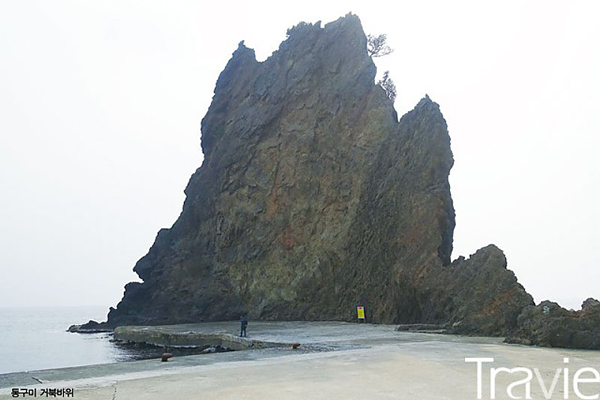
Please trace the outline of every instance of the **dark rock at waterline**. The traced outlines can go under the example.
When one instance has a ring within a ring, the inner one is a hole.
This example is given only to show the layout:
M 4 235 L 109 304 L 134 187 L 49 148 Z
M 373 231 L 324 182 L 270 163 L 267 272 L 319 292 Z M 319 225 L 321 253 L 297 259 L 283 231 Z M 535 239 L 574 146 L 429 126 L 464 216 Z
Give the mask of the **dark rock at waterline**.
M 93 320 L 91 320 L 85 324 L 77 325 L 71 325 L 67 330 L 68 332 L 75 333 L 95 333 L 108 332 L 112 332 L 112 328 L 109 328 L 105 322 L 99 323 Z
M 539 305 L 526 307 L 517 319 L 517 329 L 505 340 L 509 343 L 528 344 L 550 347 L 589 349 L 600 349 L 600 301 L 590 298 L 585 301 L 580 311 L 570 311 L 560 307 L 557 303 L 549 301 L 543 301 Z

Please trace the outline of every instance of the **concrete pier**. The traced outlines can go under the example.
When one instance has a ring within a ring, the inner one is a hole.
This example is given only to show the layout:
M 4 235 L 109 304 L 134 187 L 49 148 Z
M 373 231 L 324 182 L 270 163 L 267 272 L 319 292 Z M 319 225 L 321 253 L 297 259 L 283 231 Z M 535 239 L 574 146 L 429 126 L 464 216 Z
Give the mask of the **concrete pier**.
M 261 340 L 254 340 L 246 337 L 242 337 L 226 332 L 214 332 L 201 324 L 191 325 L 151 326 L 152 327 L 140 326 L 129 326 L 117 327 L 114 331 L 114 338 L 121 341 L 146 344 L 165 347 L 190 347 L 219 346 L 233 350 L 242 350 L 279 347 L 290 347 L 293 343 L 284 343 Z

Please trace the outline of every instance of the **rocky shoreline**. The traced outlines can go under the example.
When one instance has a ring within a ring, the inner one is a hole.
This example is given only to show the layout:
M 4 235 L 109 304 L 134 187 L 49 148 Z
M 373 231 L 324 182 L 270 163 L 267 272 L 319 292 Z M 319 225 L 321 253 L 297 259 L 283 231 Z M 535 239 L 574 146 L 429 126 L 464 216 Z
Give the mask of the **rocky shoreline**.
M 503 251 L 491 243 L 468 257 L 452 258 L 455 213 L 448 178 L 454 162 L 447 125 L 439 105 L 426 96 L 409 112 L 399 119 L 386 88 L 375 82 L 377 68 L 367 50 L 369 43 L 358 17 L 351 14 L 325 25 L 301 23 L 288 30 L 288 37 L 268 59 L 258 63 L 253 50 L 240 43 L 217 81 L 211 106 L 202 121 L 203 164 L 193 174 L 185 190 L 186 199 L 180 216 L 170 229 L 161 229 L 148 253 L 133 268 L 143 282 L 130 282 L 118 306 L 110 309 L 106 323 L 92 321 L 69 329 L 80 333 L 104 331 L 128 325 L 149 326 L 238 319 L 244 313 L 253 321 L 354 321 L 357 305 L 365 308 L 367 321 L 380 324 L 427 325 L 441 326 L 440 331 L 457 334 L 506 337 L 509 343 L 600 349 L 600 313 L 597 300 L 588 300 L 581 311 L 570 312 L 549 301 L 537 305 L 509 268 Z
M 545 301 L 536 306 L 527 307 L 518 317 L 518 328 L 514 330 L 504 339 L 504 343 L 543 347 L 600 350 L 600 301 L 590 298 L 584 302 L 580 311 L 567 310 L 552 302 Z M 242 338 L 228 332 L 204 333 L 192 330 L 176 331 L 180 325 L 162 326 L 124 326 L 111 329 L 104 324 L 93 321 L 86 324 L 70 326 L 67 331 L 73 333 L 90 333 L 111 332 L 118 341 L 144 344 L 163 347 L 213 347 L 231 350 L 241 350 L 276 347 L 289 347 L 296 343 L 265 341 Z M 470 336 L 463 332 L 458 324 L 401 324 L 394 328 L 399 332 L 445 334 L 463 336 Z
M 536 306 L 526 307 L 517 319 L 517 328 L 505 341 L 511 343 L 551 347 L 600 350 L 600 301 L 590 298 L 582 303 L 582 307 L 580 311 L 566 310 L 556 303 L 549 301 L 544 301 Z

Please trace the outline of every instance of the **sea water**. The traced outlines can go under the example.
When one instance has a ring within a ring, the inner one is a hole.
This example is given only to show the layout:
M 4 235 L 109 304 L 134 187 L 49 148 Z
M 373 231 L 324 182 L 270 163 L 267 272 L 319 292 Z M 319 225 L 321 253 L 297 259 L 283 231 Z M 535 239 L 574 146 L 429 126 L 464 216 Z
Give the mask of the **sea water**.
M 110 342 L 111 335 L 107 333 L 81 334 L 65 332 L 70 325 L 84 323 L 91 319 L 98 321 L 105 321 L 108 307 L 74 307 L 4 308 L 0 307 L 0 374 L 25 371 L 118 362 L 146 358 L 140 349 L 134 349 Z

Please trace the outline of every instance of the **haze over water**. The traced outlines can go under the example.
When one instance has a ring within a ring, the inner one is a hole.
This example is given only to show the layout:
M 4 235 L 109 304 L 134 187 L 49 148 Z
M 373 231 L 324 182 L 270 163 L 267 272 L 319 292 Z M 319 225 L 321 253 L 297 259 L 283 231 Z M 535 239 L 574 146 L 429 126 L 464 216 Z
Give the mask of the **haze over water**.
M 62 307 L 0 308 L 0 374 L 15 372 L 117 362 L 132 359 L 132 355 L 128 352 L 109 342 L 110 337 L 107 333 L 91 334 L 74 334 L 65 331 L 70 325 L 83 323 L 91 319 L 101 321 L 106 319 L 107 307 L 101 306 L 94 307 Z

